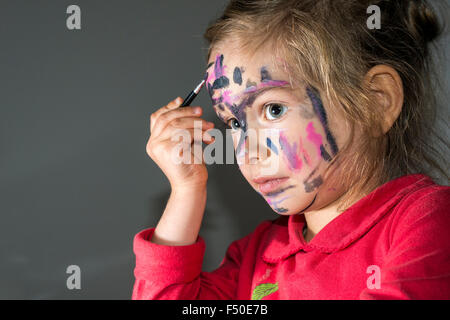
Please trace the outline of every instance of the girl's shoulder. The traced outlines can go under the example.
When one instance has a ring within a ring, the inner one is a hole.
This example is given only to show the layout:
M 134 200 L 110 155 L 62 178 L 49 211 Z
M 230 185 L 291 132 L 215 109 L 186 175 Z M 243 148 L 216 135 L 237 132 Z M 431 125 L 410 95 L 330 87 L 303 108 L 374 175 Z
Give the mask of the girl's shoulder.
M 433 211 L 440 212 L 450 212 L 450 186 L 436 184 L 430 177 L 423 175 L 419 175 L 420 179 L 416 181 L 414 188 L 411 188 L 402 198 L 398 204 L 396 210 L 398 213 L 403 212 L 416 211 L 429 212 Z
M 392 212 L 391 227 L 391 239 L 394 240 L 410 234 L 416 234 L 421 238 L 426 235 L 427 238 L 431 237 L 436 239 L 443 236 L 448 240 L 450 224 L 450 186 L 440 185 L 424 174 L 423 179 L 419 180 L 416 187 L 404 195 Z

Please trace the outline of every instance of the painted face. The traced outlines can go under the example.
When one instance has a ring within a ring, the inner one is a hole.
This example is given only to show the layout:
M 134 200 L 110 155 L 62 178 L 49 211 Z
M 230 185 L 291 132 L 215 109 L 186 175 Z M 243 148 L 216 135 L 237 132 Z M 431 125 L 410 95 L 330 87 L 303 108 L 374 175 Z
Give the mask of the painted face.
M 337 199 L 339 195 L 339 186 L 330 186 L 324 181 L 323 172 L 327 164 L 339 150 L 337 132 L 342 132 L 344 136 L 347 130 L 343 125 L 339 125 L 340 119 L 331 119 L 317 90 L 311 87 L 291 83 L 288 71 L 282 59 L 256 54 L 250 58 L 240 54 L 235 49 L 221 49 L 213 51 L 206 72 L 206 87 L 212 100 L 212 104 L 219 118 L 231 127 L 236 154 L 241 171 L 253 188 L 264 197 L 273 210 L 281 214 L 293 214 L 318 208 Z M 252 144 L 249 140 L 253 136 L 248 134 L 252 129 L 256 134 L 256 143 Z M 275 163 L 277 168 L 268 174 L 266 168 Z M 268 136 L 267 132 L 275 133 Z

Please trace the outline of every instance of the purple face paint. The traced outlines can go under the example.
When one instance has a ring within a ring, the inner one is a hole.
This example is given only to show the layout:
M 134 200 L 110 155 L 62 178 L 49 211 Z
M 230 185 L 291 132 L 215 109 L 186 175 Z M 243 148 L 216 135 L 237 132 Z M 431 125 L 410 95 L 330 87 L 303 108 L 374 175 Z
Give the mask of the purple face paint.
M 317 170 L 318 166 L 309 174 L 309 176 L 305 179 L 304 183 L 305 191 L 306 192 L 308 193 L 313 191 L 323 184 L 323 181 L 321 175 L 317 176 L 318 177 L 313 178 L 313 176 Z
M 222 77 L 225 73 L 225 68 L 223 65 L 224 56 L 221 54 L 222 55 L 217 55 L 216 57 L 214 69 L 216 79 Z
M 223 55 L 217 55 L 214 64 L 214 75 L 211 71 L 206 73 L 206 87 L 209 94 L 211 98 L 213 105 L 222 102 L 222 98 L 217 99 L 213 98 L 214 90 L 220 89 L 228 87 L 230 82 L 228 78 L 224 75 L 225 73 L 226 66 L 223 65 L 223 61 L 224 57 Z M 212 62 L 208 66 L 208 68 L 212 66 Z
M 222 94 L 222 102 L 226 104 L 227 105 L 232 105 L 234 101 L 234 97 L 232 96 L 231 95 L 232 90 L 224 90 Z
M 275 197 L 281 194 L 290 189 L 296 187 L 293 185 L 291 185 L 285 188 L 282 188 L 282 189 L 270 192 L 266 194 L 266 197 Z
M 285 156 L 288 161 L 290 169 L 296 171 L 301 169 L 302 165 L 302 161 L 299 157 L 297 153 L 297 143 L 293 143 L 293 145 L 290 144 L 286 137 L 283 133 L 280 133 L 279 141 L 281 148 L 284 153 Z
M 311 101 L 315 112 L 318 116 L 320 120 L 325 131 L 327 141 L 329 142 L 331 150 L 333 155 L 336 155 L 338 151 L 338 148 L 335 140 L 328 126 L 327 116 L 321 98 L 320 100 L 319 94 L 316 89 L 307 87 L 306 90 L 308 96 Z M 331 159 L 329 155 L 327 156 Z
M 261 89 L 261 88 L 270 87 L 280 87 L 290 84 L 286 81 L 276 80 L 271 80 L 269 81 L 263 82 L 258 85 L 249 86 L 245 89 L 244 93 L 250 93 L 255 92 Z
M 287 199 L 291 198 L 288 196 L 278 200 L 273 200 L 269 198 L 266 199 L 269 205 L 274 208 L 274 210 L 280 213 L 286 212 L 288 210 L 277 206 L 281 203 Z
M 278 204 L 289 198 L 290 197 L 286 197 L 277 201 L 271 200 L 270 198 L 266 198 L 267 203 L 277 212 L 279 213 L 283 213 L 289 211 L 286 208 L 278 207 Z
M 309 155 L 306 149 L 304 149 L 303 145 L 303 141 L 301 136 L 299 140 L 300 146 L 300 151 L 303 156 L 303 158 L 305 161 L 307 165 L 309 165 L 311 164 L 311 160 Z
M 223 62 L 224 56 L 222 55 L 216 57 L 215 68 L 214 66 L 216 80 L 214 81 L 213 85 L 213 89 L 219 89 L 226 88 L 229 84 L 229 80 L 225 75 L 225 66 L 223 66 Z
M 313 191 L 319 187 L 323 182 L 322 178 L 319 174 L 319 176 L 309 181 L 304 182 L 305 190 L 305 192 L 309 193 Z
M 272 80 L 270 75 L 266 67 L 262 67 L 260 70 L 262 82 L 259 85 L 250 81 L 250 79 L 247 80 L 246 89 L 242 95 L 232 95 L 232 90 L 223 90 L 219 98 L 214 98 L 214 91 L 218 89 L 223 89 L 229 86 L 230 82 L 228 78 L 225 75 L 224 56 L 220 54 L 216 56 L 214 64 L 214 74 L 207 72 L 206 76 L 207 82 L 206 86 L 212 101 L 213 105 L 220 104 L 219 109 L 227 108 L 237 120 L 242 131 L 238 143 L 236 150 L 236 154 L 241 154 L 241 149 L 244 142 L 245 142 L 247 129 L 246 112 L 246 108 L 252 105 L 257 97 L 262 93 L 261 89 L 271 87 L 284 86 L 290 83 L 286 81 Z M 242 84 L 242 76 L 243 68 L 235 67 L 233 74 L 233 82 L 240 85 Z M 237 104 L 234 102 L 241 99 L 241 102 Z M 213 66 L 210 62 L 209 67 Z

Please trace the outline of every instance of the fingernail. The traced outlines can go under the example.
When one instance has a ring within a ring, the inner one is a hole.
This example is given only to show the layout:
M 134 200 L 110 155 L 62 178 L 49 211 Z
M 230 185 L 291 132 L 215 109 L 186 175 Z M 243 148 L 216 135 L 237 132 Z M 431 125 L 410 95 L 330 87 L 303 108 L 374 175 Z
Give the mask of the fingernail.
M 194 111 L 195 114 L 200 114 L 202 110 L 200 109 L 202 108 L 195 108 Z
M 204 134 L 204 140 L 208 142 L 209 142 L 213 141 L 213 137 L 209 134 L 206 132 Z

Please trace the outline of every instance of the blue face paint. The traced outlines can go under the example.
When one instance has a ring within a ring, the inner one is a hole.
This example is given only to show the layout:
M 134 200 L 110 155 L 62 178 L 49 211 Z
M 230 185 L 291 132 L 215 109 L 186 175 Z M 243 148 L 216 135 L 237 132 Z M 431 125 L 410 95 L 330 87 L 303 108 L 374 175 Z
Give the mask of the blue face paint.
M 223 76 L 221 76 L 221 77 L 215 80 L 213 84 L 212 89 L 215 90 L 224 88 L 228 87 L 229 83 L 229 79 L 227 77 Z
M 261 80 L 261 82 L 268 81 L 268 80 L 272 80 L 272 79 L 269 72 L 266 67 L 262 67 L 260 70 Z
M 237 66 L 234 70 L 233 75 L 233 79 L 234 83 L 239 84 L 237 85 L 242 85 L 242 73 L 240 68 L 238 67 Z
M 321 155 L 323 159 L 329 162 L 333 159 L 331 157 L 328 153 L 323 145 L 323 143 L 320 147 Z
M 278 151 L 277 147 L 273 143 L 269 137 L 267 137 L 266 142 L 267 145 L 269 149 L 273 151 L 276 155 L 278 155 Z

